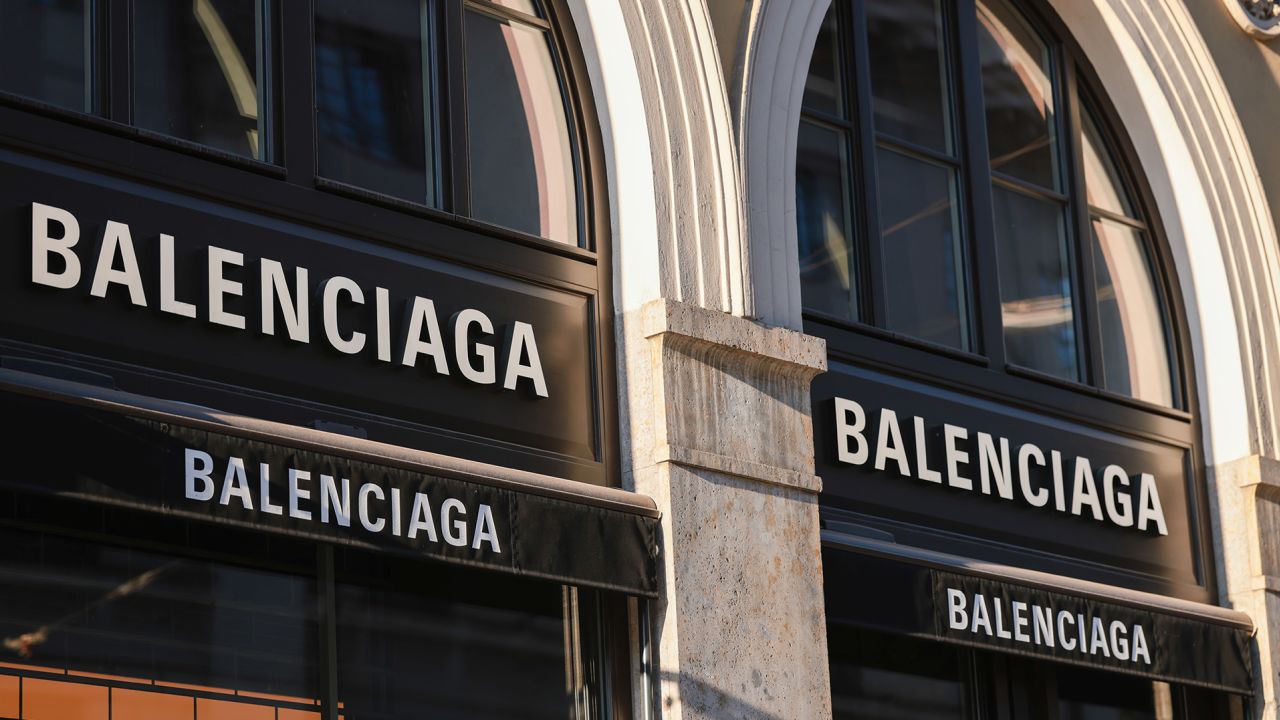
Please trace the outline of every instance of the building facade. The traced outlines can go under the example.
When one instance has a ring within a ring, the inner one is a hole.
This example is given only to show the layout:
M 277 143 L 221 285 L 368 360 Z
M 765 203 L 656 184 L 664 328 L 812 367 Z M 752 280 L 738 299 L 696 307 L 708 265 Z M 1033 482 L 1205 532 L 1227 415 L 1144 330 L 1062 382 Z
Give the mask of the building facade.
M 0 370 L 6 422 L 0 478 L 0 716 L 14 719 L 535 717 L 1272 718 L 1277 716 L 1276 487 L 1280 480 L 1280 273 L 1274 205 L 1280 162 L 1270 137 L 1280 101 L 1276 5 L 1238 0 L 279 0 L 20 0 L 0 3 L 0 222 L 4 232 Z

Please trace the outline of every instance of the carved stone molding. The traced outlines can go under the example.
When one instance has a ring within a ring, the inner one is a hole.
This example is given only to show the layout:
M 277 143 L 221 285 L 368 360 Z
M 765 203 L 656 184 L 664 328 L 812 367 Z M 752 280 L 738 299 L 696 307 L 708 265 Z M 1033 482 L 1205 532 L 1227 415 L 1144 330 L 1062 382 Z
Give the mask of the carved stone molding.
M 1245 32 L 1260 40 L 1270 40 L 1280 35 L 1280 0 L 1223 0 L 1230 14 Z

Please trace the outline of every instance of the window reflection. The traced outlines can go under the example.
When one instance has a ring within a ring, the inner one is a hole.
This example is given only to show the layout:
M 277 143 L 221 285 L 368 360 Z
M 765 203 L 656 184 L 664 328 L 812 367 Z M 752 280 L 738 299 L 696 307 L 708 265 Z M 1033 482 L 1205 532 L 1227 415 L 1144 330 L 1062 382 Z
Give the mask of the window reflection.
M 133 97 L 134 125 L 250 158 L 265 159 L 267 155 L 264 141 L 266 122 L 262 84 L 264 56 L 260 39 L 264 37 L 263 9 L 258 0 L 194 0 L 190 3 L 167 0 L 134 0 Z
M 1060 205 L 998 186 L 993 191 L 998 262 L 1007 362 L 1071 380 L 1079 379 L 1074 313 L 1069 272 L 1070 267 Z
M 1104 388 L 1150 402 L 1168 406 L 1173 404 L 1172 378 L 1164 316 L 1142 233 L 1134 228 L 1110 220 L 1095 219 L 1092 225 L 1095 279 L 1101 334 Z
M 801 120 L 799 133 L 796 176 L 799 261 L 804 306 L 840 319 L 857 320 L 857 311 L 853 273 L 852 244 L 846 201 L 848 191 L 845 178 L 847 163 L 845 144 L 841 134 L 833 130 Z
M 963 258 L 953 170 L 882 148 L 878 153 L 879 200 L 886 293 L 886 328 L 937 343 L 959 348 L 967 347 L 967 320 L 964 316 Z
M 90 16 L 87 10 L 88 0 L 0 0 L 0 87 L 0 91 L 12 93 L 69 109 L 88 112 L 92 110 L 89 55 L 87 51 L 91 38 Z
M 1059 189 L 1056 132 L 1055 94 L 1049 48 L 1016 10 L 1002 2 L 978 3 L 979 47 L 982 72 L 988 143 L 992 170 L 1050 189 Z
M 0 713 L 21 693 L 23 718 L 212 718 L 217 708 L 232 712 L 226 717 L 254 717 L 261 712 L 314 712 L 318 698 L 316 601 L 314 581 L 301 577 L 119 548 L 27 531 L 0 528 Z
M 868 42 L 876 131 L 945 153 L 951 150 L 949 83 L 946 66 L 943 60 L 943 15 L 939 0 L 877 0 L 867 3 Z
M 435 141 L 433 99 L 433 72 L 430 60 L 432 7 L 423 0 L 383 0 L 375 12 L 346 0 L 317 0 L 315 7 L 315 61 L 319 173 L 327 178 L 421 204 L 438 206 L 435 177 Z
M 469 149 L 472 216 L 486 221 L 567 244 L 578 244 L 578 200 L 574 153 L 568 117 L 547 31 L 469 10 L 465 18 Z

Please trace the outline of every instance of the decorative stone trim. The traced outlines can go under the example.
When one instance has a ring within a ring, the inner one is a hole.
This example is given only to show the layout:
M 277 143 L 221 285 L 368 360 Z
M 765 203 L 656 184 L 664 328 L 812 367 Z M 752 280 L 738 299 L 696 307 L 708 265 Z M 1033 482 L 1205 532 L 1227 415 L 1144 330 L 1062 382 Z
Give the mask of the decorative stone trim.
M 1280 0 L 1223 0 L 1230 14 L 1245 32 L 1259 40 L 1270 40 L 1280 35 Z

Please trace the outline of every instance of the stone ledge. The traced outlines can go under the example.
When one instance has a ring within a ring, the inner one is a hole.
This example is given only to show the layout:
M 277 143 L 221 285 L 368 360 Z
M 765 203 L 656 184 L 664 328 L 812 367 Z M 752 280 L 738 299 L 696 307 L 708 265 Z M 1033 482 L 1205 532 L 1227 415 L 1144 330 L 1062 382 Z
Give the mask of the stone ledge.
M 655 464 L 667 462 L 688 467 L 702 469 L 816 494 L 822 491 L 822 481 L 819 476 L 795 471 L 776 466 L 762 464 L 690 448 L 663 444 L 654 448 L 651 460 Z
M 774 361 L 796 366 L 812 376 L 827 370 L 826 345 L 825 340 L 783 328 L 766 326 L 751 320 L 664 298 L 649 301 L 639 310 L 642 334 L 646 339 L 665 334 L 674 334 L 712 345 L 738 350 Z
M 1261 455 L 1254 454 L 1216 465 L 1210 468 L 1216 477 L 1233 477 L 1235 486 L 1243 488 L 1260 485 L 1280 489 L 1280 460 Z

